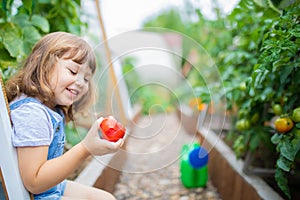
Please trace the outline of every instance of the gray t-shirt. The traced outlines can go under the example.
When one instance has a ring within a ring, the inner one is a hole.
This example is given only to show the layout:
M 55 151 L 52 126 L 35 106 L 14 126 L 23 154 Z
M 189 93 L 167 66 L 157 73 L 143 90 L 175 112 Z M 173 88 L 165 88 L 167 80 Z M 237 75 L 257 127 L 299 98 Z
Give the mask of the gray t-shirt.
M 46 108 L 42 105 L 38 103 L 34 102 L 28 102 L 21 105 L 17 108 L 11 111 L 10 116 L 11 114 L 11 118 L 13 125 L 13 131 L 12 140 L 13 146 L 17 147 L 32 146 L 41 146 L 45 145 L 49 146 L 53 139 L 53 133 L 54 135 L 53 127 L 51 122 L 51 118 Z M 62 121 L 62 117 L 57 113 L 49 109 L 51 113 L 58 121 Z M 22 99 L 27 96 L 24 95 L 12 102 L 11 104 Z

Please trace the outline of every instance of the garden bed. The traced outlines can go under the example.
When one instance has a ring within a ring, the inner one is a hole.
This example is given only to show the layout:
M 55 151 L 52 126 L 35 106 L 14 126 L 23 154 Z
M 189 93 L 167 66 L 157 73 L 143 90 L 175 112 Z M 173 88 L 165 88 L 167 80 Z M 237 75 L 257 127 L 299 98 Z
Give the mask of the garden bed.
M 204 128 L 200 128 L 199 131 L 200 142 L 205 148 L 209 150 L 210 154 L 210 159 L 208 165 L 210 178 L 212 179 L 213 184 L 217 187 L 219 192 L 223 200 L 229 199 L 231 200 L 238 199 L 236 200 L 243 199 L 243 200 L 266 199 L 279 200 L 283 198 L 261 178 L 257 176 L 248 175 L 243 172 L 243 168 L 244 164 L 242 160 L 238 160 L 235 155 L 233 151 L 227 146 L 217 134 L 209 130 Z

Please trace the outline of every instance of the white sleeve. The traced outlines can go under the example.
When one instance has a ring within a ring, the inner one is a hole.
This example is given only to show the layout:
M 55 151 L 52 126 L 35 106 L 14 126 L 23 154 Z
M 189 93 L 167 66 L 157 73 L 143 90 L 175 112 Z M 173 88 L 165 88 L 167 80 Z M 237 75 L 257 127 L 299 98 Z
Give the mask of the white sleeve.
M 49 146 L 53 138 L 53 129 L 51 119 L 49 115 L 47 110 L 41 105 L 37 103 L 28 103 L 23 105 L 11 111 L 11 118 L 13 126 L 13 133 L 12 138 L 13 146 L 17 147 L 24 146 L 41 146 L 45 145 Z

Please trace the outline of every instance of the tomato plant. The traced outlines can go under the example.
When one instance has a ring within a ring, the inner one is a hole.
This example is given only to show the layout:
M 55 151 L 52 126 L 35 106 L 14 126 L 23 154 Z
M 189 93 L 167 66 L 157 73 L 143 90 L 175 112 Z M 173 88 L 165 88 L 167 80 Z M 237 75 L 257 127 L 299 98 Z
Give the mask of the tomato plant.
M 300 149 L 300 140 L 297 136 L 298 130 L 300 126 L 298 122 L 300 116 L 297 107 L 299 107 L 300 97 L 299 93 L 297 92 L 300 85 L 300 19 L 299 15 L 300 11 L 300 3 L 296 3 L 285 9 L 279 17 L 273 20 L 270 29 L 264 34 L 257 61 L 253 68 L 252 73 L 248 82 L 248 99 L 244 99 L 240 107 L 247 108 L 249 112 L 260 110 L 261 115 L 259 121 L 262 123 L 258 123 L 252 128 L 263 129 L 266 125 L 273 129 L 274 135 L 271 130 L 269 140 L 274 144 L 279 155 L 276 164 L 275 178 L 280 189 L 286 194 L 288 198 L 291 198 L 290 188 L 288 186 L 288 182 L 287 175 L 293 170 L 297 172 L 297 155 Z M 279 117 L 274 122 L 274 129 L 269 122 L 275 117 Z M 251 135 L 251 139 L 257 136 L 259 132 Z
M 118 141 L 119 139 L 124 137 L 126 130 L 123 126 L 112 117 L 110 116 L 111 117 L 104 118 L 100 126 L 102 130 L 102 137 L 107 140 L 114 142 Z

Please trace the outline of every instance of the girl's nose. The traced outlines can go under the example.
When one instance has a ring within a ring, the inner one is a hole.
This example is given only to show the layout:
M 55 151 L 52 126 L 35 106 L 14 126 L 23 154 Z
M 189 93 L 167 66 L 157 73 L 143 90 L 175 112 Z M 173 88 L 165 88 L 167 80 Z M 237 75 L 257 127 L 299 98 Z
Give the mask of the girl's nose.
M 77 77 L 75 83 L 77 86 L 82 87 L 84 83 L 84 77 L 78 76 Z

